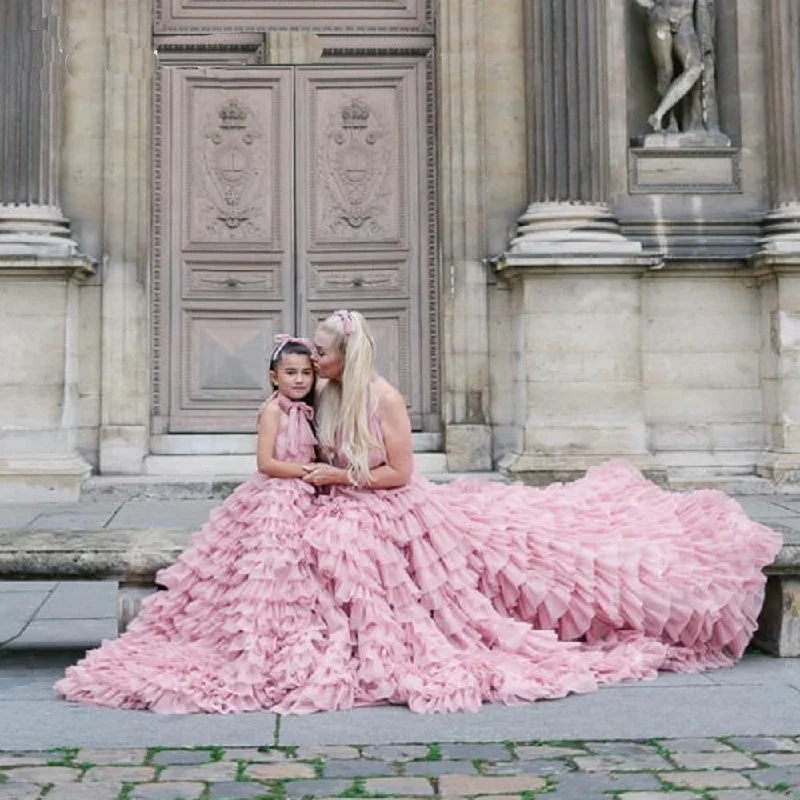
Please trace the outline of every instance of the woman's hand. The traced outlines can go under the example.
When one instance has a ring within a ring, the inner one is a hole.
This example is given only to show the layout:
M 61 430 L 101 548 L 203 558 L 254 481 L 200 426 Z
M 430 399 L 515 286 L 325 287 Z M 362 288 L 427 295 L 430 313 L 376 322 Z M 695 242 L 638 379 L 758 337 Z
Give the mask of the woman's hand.
M 349 483 L 346 470 L 324 463 L 314 463 L 305 466 L 306 473 L 302 478 L 303 481 L 316 487 L 328 486 Z

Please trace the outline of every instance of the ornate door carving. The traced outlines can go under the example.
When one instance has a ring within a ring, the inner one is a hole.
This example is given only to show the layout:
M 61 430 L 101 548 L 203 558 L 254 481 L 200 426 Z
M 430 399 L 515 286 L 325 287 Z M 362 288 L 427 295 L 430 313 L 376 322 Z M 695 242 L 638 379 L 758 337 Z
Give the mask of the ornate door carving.
M 433 179 L 427 131 L 429 60 L 409 57 L 389 65 L 304 67 L 195 68 L 180 66 L 162 68 L 157 99 L 156 240 L 154 279 L 154 433 L 252 432 L 255 411 L 267 392 L 265 360 L 274 331 L 308 332 L 333 309 L 346 306 L 362 311 L 370 321 L 379 343 L 379 369 L 405 394 L 415 429 L 432 430 L 438 425 L 435 358 L 435 281 L 432 260 Z
M 424 427 L 429 356 L 420 321 L 426 320 L 430 301 L 420 282 L 422 249 L 428 240 L 427 217 L 422 214 L 419 200 L 425 186 L 424 147 L 418 136 L 425 127 L 419 108 L 420 63 L 398 66 L 298 70 L 296 94 L 298 128 L 297 177 L 298 301 L 308 331 L 332 308 L 347 306 L 361 311 L 368 318 L 378 340 L 378 369 L 404 393 L 416 428 Z

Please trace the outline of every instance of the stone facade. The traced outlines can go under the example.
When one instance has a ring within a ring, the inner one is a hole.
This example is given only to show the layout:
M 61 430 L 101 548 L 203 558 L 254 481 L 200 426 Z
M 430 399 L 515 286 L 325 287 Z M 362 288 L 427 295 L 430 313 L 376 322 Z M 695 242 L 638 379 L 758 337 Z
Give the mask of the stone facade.
M 360 53 L 377 61 L 393 47 L 427 60 L 436 78 L 424 92 L 437 139 L 424 165 L 435 178 L 435 273 L 429 277 L 436 316 L 421 333 L 434 349 L 430 413 L 421 417 L 418 444 L 443 451 L 451 471 L 499 469 L 536 483 L 575 475 L 608 456 L 626 456 L 659 480 L 707 481 L 719 476 L 800 484 L 800 165 L 798 133 L 800 35 L 793 0 L 732 0 L 716 4 L 716 66 L 719 124 L 730 146 L 648 149 L 640 144 L 657 94 L 644 17 L 634 0 L 416 0 L 374 4 L 389 20 L 356 19 L 333 8 L 329 19 L 291 18 L 290 4 L 253 3 L 252 19 L 223 20 L 188 3 L 132 3 L 127 0 L 9 0 L 0 11 L 0 23 L 27 82 L 0 82 L 0 271 L 2 412 L 0 416 L 0 496 L 74 497 L 90 470 L 104 474 L 238 472 L 252 451 L 253 436 L 221 432 L 180 440 L 154 428 L 153 351 L 171 344 L 154 322 L 156 192 L 154 93 L 165 59 L 202 69 L 224 49 L 248 69 L 346 63 L 348 31 L 361 31 Z M 11 115 L 22 93 L 27 122 L 20 128 Z

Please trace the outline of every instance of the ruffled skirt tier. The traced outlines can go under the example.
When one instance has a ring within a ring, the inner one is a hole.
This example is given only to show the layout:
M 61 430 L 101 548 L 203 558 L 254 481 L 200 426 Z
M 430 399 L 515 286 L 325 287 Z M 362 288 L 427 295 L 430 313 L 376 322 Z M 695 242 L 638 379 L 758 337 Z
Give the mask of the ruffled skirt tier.
M 303 482 L 253 477 L 226 500 L 175 565 L 159 573 L 158 582 L 168 589 L 152 596 L 124 635 L 91 652 L 58 683 L 55 690 L 66 698 L 119 708 L 148 708 L 163 713 L 230 712 L 270 709 L 283 713 L 303 713 L 385 703 L 404 704 L 419 712 L 476 710 L 484 702 L 518 703 L 589 691 L 604 683 L 653 677 L 659 669 L 690 671 L 731 665 L 742 653 L 753 632 L 763 597 L 763 568 L 773 560 L 781 545 L 780 534 L 748 520 L 737 503 L 719 492 L 667 493 L 647 481 L 628 463 L 615 461 L 592 470 L 580 481 L 543 488 L 465 481 L 438 487 L 418 477 L 402 489 L 370 491 L 346 488 L 317 498 Z

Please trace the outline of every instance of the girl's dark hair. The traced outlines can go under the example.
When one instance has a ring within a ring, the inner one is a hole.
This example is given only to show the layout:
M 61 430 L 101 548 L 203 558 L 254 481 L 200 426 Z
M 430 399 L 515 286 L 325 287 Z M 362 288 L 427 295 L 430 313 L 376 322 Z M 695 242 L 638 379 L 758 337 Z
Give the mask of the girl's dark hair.
M 301 342 L 297 341 L 289 341 L 275 351 L 271 357 L 269 363 L 269 371 L 271 372 L 277 369 L 284 355 L 302 355 L 311 358 L 311 351 L 309 347 Z M 315 372 L 311 387 L 308 394 L 302 400 L 309 405 L 313 405 L 315 392 L 316 374 Z

